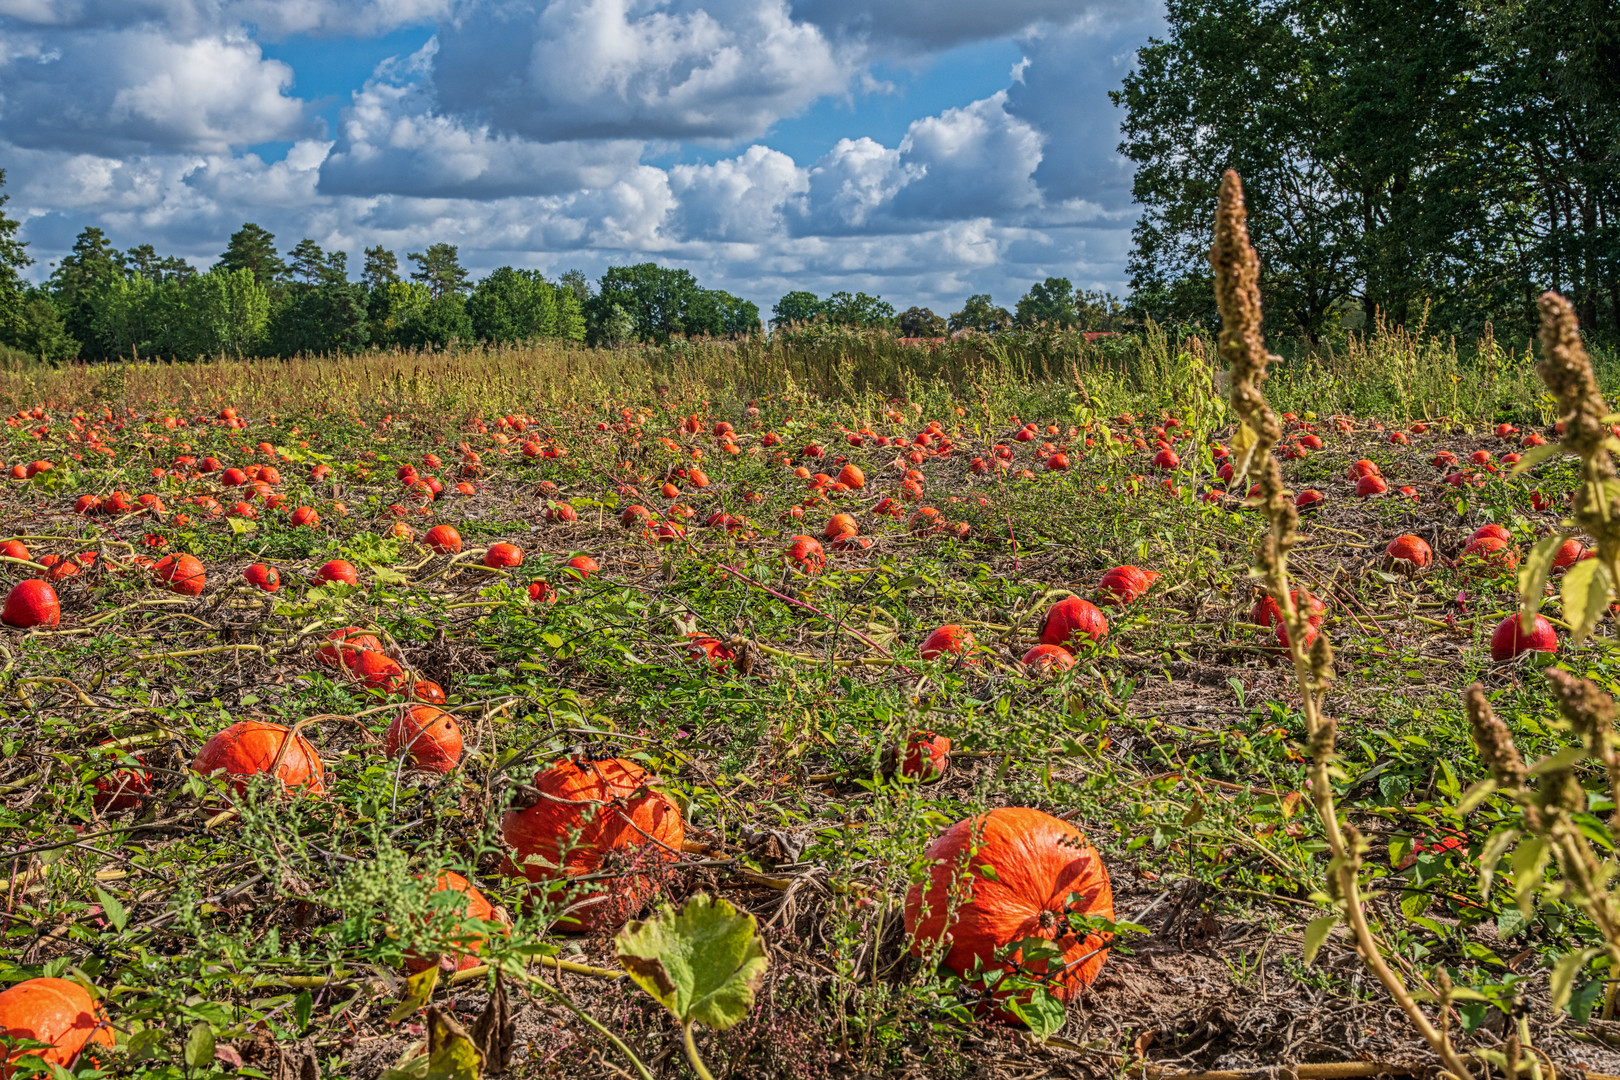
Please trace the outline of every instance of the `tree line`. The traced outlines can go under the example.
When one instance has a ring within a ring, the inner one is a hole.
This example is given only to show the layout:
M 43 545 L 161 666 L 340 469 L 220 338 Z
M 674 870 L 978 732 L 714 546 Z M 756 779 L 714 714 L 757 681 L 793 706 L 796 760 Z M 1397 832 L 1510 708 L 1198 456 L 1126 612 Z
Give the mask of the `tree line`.
M 405 255 L 407 267 L 385 246 L 366 247 L 358 280 L 351 279 L 346 251 L 328 251 L 306 237 L 283 256 L 272 233 L 250 222 L 232 234 L 218 261 L 204 273 L 181 258 L 159 255 L 150 244 L 120 251 L 99 227 L 85 227 L 44 283 L 30 286 L 20 274 L 31 263 L 0 191 L 0 345 L 45 360 L 354 353 L 367 348 L 443 348 L 455 343 L 514 344 L 548 339 L 611 346 L 684 337 L 740 337 L 763 330 L 758 306 L 722 290 L 703 288 L 691 272 L 647 263 L 609 268 L 594 284 L 575 269 L 551 281 L 538 271 L 503 266 L 476 282 L 461 264 L 457 245 L 438 243 Z M 1107 293 L 1075 289 L 1067 278 L 1050 277 L 1033 285 L 1010 312 L 984 293 L 971 296 L 949 318 L 915 306 L 900 314 L 879 296 L 839 291 L 824 299 L 808 291 L 789 292 L 772 308 L 771 328 L 826 325 L 888 330 L 904 337 L 930 338 L 967 330 L 990 332 L 1043 325 L 1122 330 L 1130 320 L 1126 304 Z
M 410 265 L 403 271 L 397 254 L 381 246 L 366 248 L 359 280 L 351 280 L 346 251 L 326 251 L 312 239 L 302 239 L 283 258 L 272 233 L 250 222 L 233 234 L 219 260 L 206 273 L 175 257 L 159 257 L 149 244 L 122 252 L 97 227 L 86 227 L 44 283 L 29 286 L 19 272 L 31 262 L 0 197 L 0 345 L 45 360 L 352 353 L 369 347 L 442 348 L 454 343 L 513 344 L 547 339 L 613 345 L 686 336 L 739 336 L 762 329 L 757 306 L 720 290 L 702 288 L 690 272 L 648 264 L 610 268 L 593 287 L 581 271 L 569 271 L 553 282 L 537 271 L 503 266 L 475 283 L 460 262 L 457 245 L 438 243 L 404 256 Z
M 1157 318 L 1215 323 L 1206 251 L 1221 172 L 1232 167 L 1244 177 L 1251 234 L 1261 257 L 1267 320 L 1278 334 L 1316 340 L 1350 319 L 1384 317 L 1389 323 L 1475 334 L 1492 322 L 1499 333 L 1529 334 L 1536 322 L 1535 297 L 1550 287 L 1572 298 L 1584 328 L 1612 337 L 1620 332 L 1620 0 L 1497 0 L 1167 0 L 1167 32 L 1138 51 L 1136 68 L 1112 97 L 1124 110 L 1122 153 L 1135 164 L 1134 195 L 1142 209 L 1130 265 L 1134 307 Z

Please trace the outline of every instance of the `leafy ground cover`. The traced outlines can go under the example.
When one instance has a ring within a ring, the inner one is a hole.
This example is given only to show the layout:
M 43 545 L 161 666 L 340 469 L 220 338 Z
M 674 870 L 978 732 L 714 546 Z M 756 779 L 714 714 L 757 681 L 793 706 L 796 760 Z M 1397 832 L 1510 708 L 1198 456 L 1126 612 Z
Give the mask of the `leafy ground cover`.
M 1232 426 L 1195 339 L 1164 354 L 1174 393 L 1133 397 L 1123 375 L 812 395 L 800 378 L 745 398 L 693 379 L 534 400 L 511 414 L 434 397 L 433 379 L 404 361 L 349 401 L 266 403 L 264 386 L 211 394 L 200 367 L 182 396 L 143 392 L 139 368 L 70 376 L 7 420 L 6 461 L 19 467 L 0 503 L 4 586 L 43 578 L 59 600 L 60 622 L 2 632 L 0 803 L 6 902 L 0 981 L 63 978 L 95 995 L 109 1041 L 71 1066 L 79 1075 L 649 1075 L 788 1076 L 1153 1075 L 1315 1062 L 1323 1076 L 1426 1069 L 1432 1060 L 1328 918 L 1323 830 L 1305 793 L 1307 745 L 1292 673 L 1248 568 L 1264 522 L 1219 479 Z M 1531 889 L 1490 837 L 1510 806 L 1457 804 L 1480 778 L 1461 692 L 1478 680 L 1530 760 L 1569 744 L 1544 683 L 1551 664 L 1615 689 L 1620 662 L 1606 636 L 1572 647 L 1557 594 L 1544 605 L 1558 647 L 1493 661 L 1492 634 L 1516 608 L 1516 565 L 1566 514 L 1577 465 L 1554 456 L 1515 476 L 1508 456 L 1554 436 L 1551 400 L 1522 396 L 1509 423 L 1435 408 L 1350 417 L 1298 407 L 1286 416 L 1285 475 L 1305 515 L 1292 567 L 1337 648 L 1327 707 L 1340 726 L 1334 794 L 1368 842 L 1369 913 L 1388 958 L 1418 986 L 1449 978 L 1448 1021 L 1463 1048 L 1532 1046 L 1560 1068 L 1618 1071 L 1599 935 L 1574 907 Z M 975 975 L 908 933 L 907 892 L 931 874 L 929 846 L 953 824 L 1004 808 L 1035 808 L 1084 835 L 1111 879 L 1112 913 L 1056 895 L 1057 929 L 1035 920 Z M 634 838 L 608 845 L 578 817 L 562 822 L 553 862 L 598 844 L 612 849 L 563 890 L 535 886 L 504 820 L 584 805 L 635 819 Z M 302 745 L 281 734 L 249 782 L 207 772 L 209 741 L 244 720 L 296 730 L 323 765 L 292 773 Z M 453 769 L 426 772 L 398 735 L 441 691 L 462 743 Z M 1026 661 L 1053 607 L 1095 600 L 1099 617 L 1051 667 Z M 667 959 L 708 927 L 734 970 L 702 996 L 703 965 Z M 1051 963 L 1078 941 L 1105 962 L 1070 1000 Z M 1158 575 L 1142 588 L 1104 589 L 1104 574 L 1127 565 Z M 1404 534 L 1427 543 L 1429 566 L 1386 558 Z M 558 767 L 608 786 L 558 799 Z M 1504 555 L 1466 549 L 1486 524 L 1505 529 Z M 1570 953 L 1580 958 L 1555 1009 L 1550 973 Z M 229 377 L 250 382 L 275 368 L 255 363 Z M 1595 779 L 1588 825 L 1608 811 Z

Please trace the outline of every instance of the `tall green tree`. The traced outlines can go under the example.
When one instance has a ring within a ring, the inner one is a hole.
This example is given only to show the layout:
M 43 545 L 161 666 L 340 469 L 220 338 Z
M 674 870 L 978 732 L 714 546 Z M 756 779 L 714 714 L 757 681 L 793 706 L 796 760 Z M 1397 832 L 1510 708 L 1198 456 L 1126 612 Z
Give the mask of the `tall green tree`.
M 822 301 L 815 293 L 797 289 L 781 297 L 773 307 L 770 323 L 773 329 L 780 328 L 794 324 L 804 324 L 812 322 L 824 314 Z
M 1033 284 L 1029 290 L 1016 304 L 1015 319 L 1018 324 L 1026 327 L 1047 324 L 1071 328 L 1078 321 L 1073 284 L 1066 278 L 1048 276 L 1044 281 Z
M 395 254 L 381 245 L 365 248 L 362 280 L 368 290 L 375 292 L 385 289 L 389 285 L 400 281 L 398 260 Z
M 446 243 L 437 243 L 428 247 L 425 253 L 407 253 L 407 258 L 417 264 L 417 269 L 411 273 L 411 278 L 426 285 L 435 300 L 448 296 L 458 296 L 469 288 L 470 276 L 460 263 L 458 246 Z
M 10 197 L 0 192 L 0 342 L 9 340 L 8 335 L 20 329 L 26 287 L 19 272 L 34 261 L 26 254 L 27 243 L 16 238 L 21 223 L 5 213 L 4 208 Z M 5 171 L 0 168 L 0 190 L 5 186 Z
M 288 273 L 290 277 L 301 279 L 304 285 L 313 285 L 327 274 L 329 257 L 322 247 L 311 239 L 306 237 L 300 240 L 288 255 L 287 262 Z
M 467 312 L 472 324 L 472 335 L 478 340 L 501 343 L 512 343 L 557 336 L 559 308 L 556 289 L 537 271 L 518 270 L 508 266 L 497 269 L 478 283 L 467 301 Z
M 246 223 L 230 237 L 227 247 L 218 260 L 217 268 L 226 271 L 247 270 L 257 284 L 267 289 L 276 286 L 286 273 L 286 266 L 275 247 L 273 234 L 254 223 Z
M 828 321 L 834 324 L 866 328 L 893 326 L 895 321 L 895 311 L 893 306 L 879 296 L 871 296 L 863 292 L 850 293 L 846 291 L 839 291 L 832 294 L 823 302 L 822 311 Z
M 900 314 L 898 321 L 898 331 L 902 337 L 932 338 L 945 336 L 948 331 L 947 321 L 926 307 L 913 306 Z
M 128 274 L 139 275 L 159 284 L 170 280 L 185 281 L 196 274 L 196 269 L 191 264 L 176 256 L 158 256 L 152 244 L 146 243 L 129 249 L 125 254 L 125 267 Z
M 596 295 L 593 299 L 594 325 L 604 326 L 615 307 L 628 316 L 636 338 L 645 341 L 667 341 L 673 336 L 686 333 L 687 312 L 700 290 L 695 278 L 689 271 L 666 268 L 648 262 L 631 266 L 611 267 L 601 277 Z
M 967 298 L 962 309 L 949 316 L 946 327 L 952 332 L 970 330 L 993 332 L 1005 329 L 1012 324 L 1013 316 L 1007 309 L 995 304 L 990 294 L 974 294 Z
M 61 259 L 49 280 L 49 290 L 70 335 L 83 345 L 88 356 L 106 356 L 95 340 L 95 297 L 111 281 L 124 278 L 125 264 L 123 253 L 114 247 L 100 228 L 89 225 L 79 233 L 70 253 Z

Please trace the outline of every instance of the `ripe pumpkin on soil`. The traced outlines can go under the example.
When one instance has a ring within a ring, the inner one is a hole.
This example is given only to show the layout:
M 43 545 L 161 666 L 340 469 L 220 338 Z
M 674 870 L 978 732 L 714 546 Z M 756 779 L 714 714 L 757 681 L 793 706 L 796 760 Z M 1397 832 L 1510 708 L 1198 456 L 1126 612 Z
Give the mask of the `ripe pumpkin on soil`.
M 466 902 L 461 912 L 462 918 L 492 922 L 497 921 L 496 911 L 485 896 L 463 876 L 452 871 L 445 871 L 438 876 L 434 892 L 454 891 L 465 894 Z M 452 942 L 462 950 L 452 954 L 455 970 L 460 971 L 477 966 L 483 962 L 478 955 L 486 940 L 480 934 L 466 933 L 454 937 Z M 404 966 L 408 973 L 415 974 L 441 963 L 441 955 L 423 956 L 413 952 L 407 955 Z
M 201 594 L 206 584 L 206 576 L 202 563 L 190 554 L 176 553 L 164 557 L 154 566 L 154 575 L 166 584 L 169 591 L 186 596 L 196 596 Z
M 440 524 L 428 530 L 423 536 L 422 543 L 437 554 L 454 554 L 462 551 L 462 541 L 458 531 L 450 525 Z
M 327 635 L 327 644 L 322 645 L 317 653 L 318 661 L 327 666 L 352 666 L 361 653 L 368 651 L 382 652 L 382 642 L 372 633 L 359 627 L 350 626 L 333 631 Z
M 970 630 L 953 624 L 947 624 L 933 631 L 923 643 L 920 650 L 920 657 L 925 660 L 933 660 L 943 657 L 967 656 L 974 648 L 976 644 L 974 636 Z
M 364 651 L 355 656 L 348 666 L 352 675 L 364 688 L 393 693 L 403 689 L 407 681 L 404 670 L 396 661 L 379 651 Z
M 1539 614 L 1534 617 L 1532 628 L 1527 632 L 1522 629 L 1521 616 L 1515 612 L 1500 622 L 1492 633 L 1490 644 L 1491 659 L 1498 663 L 1513 659 L 1527 652 L 1556 652 L 1558 643 L 1556 631 L 1548 620 Z
M 72 1065 L 87 1045 L 114 1046 L 114 1036 L 103 1011 L 80 984 L 62 978 L 34 978 L 16 984 L 0 993 L 0 1035 L 11 1041 L 25 1040 L 50 1044 L 49 1049 L 17 1049 L 8 1054 L 0 1068 L 0 1076 L 10 1076 L 24 1057 L 37 1057 L 44 1063 L 65 1068 Z
M 353 564 L 345 560 L 335 559 L 323 564 L 316 572 L 315 579 L 320 582 L 337 583 L 358 586 L 359 582 L 358 570 Z
M 280 581 L 279 572 L 274 568 L 262 563 L 255 563 L 246 568 L 243 572 L 244 579 L 250 584 L 267 593 L 273 593 L 279 590 Z
M 1042 628 L 1040 640 L 1043 644 L 1056 645 L 1072 649 L 1074 641 L 1082 639 L 1098 645 L 1108 636 L 1108 624 L 1106 618 L 1096 606 L 1087 601 L 1071 596 L 1058 601 L 1048 612 Z
M 952 742 L 949 738 L 930 731 L 914 731 L 908 735 L 897 756 L 899 760 L 897 772 L 901 776 L 925 782 L 942 778 L 948 768 Z
M 1431 565 L 1433 558 L 1432 550 L 1427 542 L 1414 534 L 1404 534 L 1395 538 L 1386 546 L 1383 564 L 1386 570 L 1410 573 L 1426 568 Z
M 1074 667 L 1076 661 L 1072 654 L 1062 646 L 1047 644 L 1037 644 L 1026 652 L 1021 661 L 1023 667 L 1026 673 L 1032 676 L 1053 675 Z
M 144 769 L 145 761 L 138 756 L 134 756 L 137 768 L 117 768 L 96 779 L 94 783 L 96 793 L 93 797 L 93 802 L 97 810 L 103 812 L 117 811 L 141 806 L 144 797 L 152 792 L 152 775 Z M 103 744 L 101 749 L 115 753 L 118 749 L 110 744 Z
M 1494 535 L 1485 535 L 1472 540 L 1465 548 L 1458 562 L 1477 571 L 1492 569 L 1500 571 L 1510 571 L 1517 568 L 1519 560 L 1518 554 L 1510 545 L 1508 541 Z
M 1160 575 L 1156 572 L 1149 572 L 1130 565 L 1122 565 L 1105 572 L 1099 582 L 1097 590 L 1099 598 L 1107 602 L 1129 604 L 1144 595 Z
M 1114 919 L 1111 883 L 1100 856 L 1077 827 L 1035 809 L 1001 808 L 955 823 L 925 852 L 930 865 L 927 881 L 912 885 L 905 899 L 904 920 L 913 955 L 922 957 L 932 949 L 943 949 L 943 963 L 964 978 L 981 965 L 983 971 L 1006 970 L 1015 962 L 1044 982 L 1054 997 L 1066 1003 L 1095 979 L 1107 958 L 1110 934 L 1074 934 L 1067 922 L 1068 914 Z M 1025 963 L 1020 952 L 1003 962 L 996 958 L 1010 944 L 1032 937 L 1047 939 L 1062 953 L 1060 962 L 1037 959 Z M 1016 1020 L 1004 1010 L 997 1010 L 998 1019 Z M 992 994 L 992 1001 L 1006 1000 L 1007 992 Z
M 26 579 L 13 586 L 6 598 L 0 620 L 8 625 L 25 629 L 40 626 L 56 627 L 60 622 L 60 603 L 54 588 L 46 581 L 39 579 Z
M 625 871 L 613 879 L 589 883 L 562 900 L 570 909 L 558 921 L 563 929 L 589 930 L 619 926 L 641 908 L 657 888 L 647 872 L 679 858 L 686 833 L 678 804 L 650 786 L 653 780 L 637 763 L 624 759 L 560 761 L 536 774 L 534 784 L 544 797 L 529 808 L 506 811 L 501 824 L 503 841 L 513 850 L 504 871 L 537 884 L 560 883 L 571 877 L 598 873 L 607 862 Z
M 786 553 L 787 561 L 801 571 L 808 574 L 819 574 L 824 567 L 826 560 L 823 546 L 814 538 L 803 534 L 794 536 Z
M 235 779 L 230 786 L 237 797 L 246 791 L 249 777 L 269 771 L 279 755 L 280 763 L 273 774 L 281 783 L 283 791 L 301 789 L 317 795 L 324 791 L 324 766 L 318 753 L 307 739 L 278 724 L 251 720 L 235 723 L 210 738 L 192 763 L 192 770 L 206 776 L 222 771 Z
M 451 714 L 431 704 L 411 704 L 403 707 L 385 733 L 384 754 L 391 759 L 404 756 L 412 768 L 421 771 L 443 774 L 452 771 L 458 764 L 463 751 L 463 737 L 458 724 Z
M 509 543 L 500 542 L 491 545 L 486 551 L 482 562 L 486 567 L 497 568 L 509 568 L 521 566 L 524 556 L 523 550 L 515 545 Z
M 571 572 L 580 579 L 586 579 L 600 572 L 600 567 L 593 558 L 580 554 L 569 559 L 564 569 Z

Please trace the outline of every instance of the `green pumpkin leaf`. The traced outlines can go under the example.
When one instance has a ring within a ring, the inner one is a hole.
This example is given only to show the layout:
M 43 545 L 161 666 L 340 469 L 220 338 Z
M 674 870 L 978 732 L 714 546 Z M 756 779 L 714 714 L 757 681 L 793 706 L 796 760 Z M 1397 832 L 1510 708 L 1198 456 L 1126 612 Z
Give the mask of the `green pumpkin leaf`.
M 682 1025 L 697 1021 L 721 1031 L 743 1021 L 752 1005 L 755 989 L 769 964 L 753 916 L 740 913 L 726 902 L 698 893 L 677 913 L 667 908 L 652 919 L 628 923 L 615 940 L 618 958 L 635 982 L 667 1008 Z
M 1303 958 L 1306 964 L 1311 964 L 1331 929 L 1340 921 L 1340 914 L 1335 914 L 1319 917 L 1310 921 L 1304 934 L 1303 951 Z
M 196 1023 L 187 1036 L 184 1053 L 185 1063 L 194 1069 L 202 1069 L 212 1064 L 215 1054 L 215 1038 L 212 1027 L 207 1021 Z
M 119 900 L 113 895 L 99 886 L 95 886 L 94 890 L 108 920 L 118 932 L 123 932 L 128 922 L 128 915 L 126 910 Z
M 1555 1009 L 1563 1008 L 1569 1001 L 1574 978 L 1589 960 L 1600 953 L 1594 947 L 1565 954 L 1557 961 L 1550 976 L 1549 982 L 1552 1004 Z

